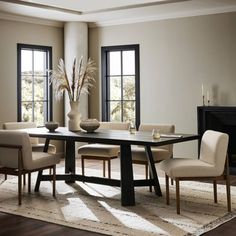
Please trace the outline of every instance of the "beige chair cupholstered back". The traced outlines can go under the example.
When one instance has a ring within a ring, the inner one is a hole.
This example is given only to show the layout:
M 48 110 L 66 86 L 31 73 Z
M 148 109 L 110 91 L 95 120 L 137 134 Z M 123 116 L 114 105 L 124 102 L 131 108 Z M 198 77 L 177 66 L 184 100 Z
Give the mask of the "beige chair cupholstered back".
M 169 205 L 169 182 L 168 178 L 174 179 L 176 183 L 176 206 L 177 214 L 180 214 L 180 197 L 179 182 L 185 180 L 213 180 L 214 196 L 214 200 L 217 204 L 217 181 L 222 179 L 226 181 L 226 187 L 227 199 L 228 211 L 231 211 L 230 188 L 229 172 L 228 163 L 227 153 L 228 143 L 229 138 L 228 134 L 211 130 L 207 130 L 202 137 L 200 151 L 199 159 L 187 158 L 177 158 L 169 160 L 165 160 L 160 163 L 159 166 L 165 173 L 166 177 L 166 201 Z
M 132 146 L 132 161 L 134 164 L 138 164 L 145 165 L 145 171 L 146 179 L 148 179 L 149 173 L 148 175 L 149 171 L 148 162 L 145 150 L 143 146 Z M 173 156 L 173 144 L 169 144 L 171 145 L 167 145 L 158 147 L 153 146 L 151 149 L 154 161 L 154 163 L 157 163 L 163 160 L 172 158 Z M 152 135 L 152 131 L 153 129 L 158 130 L 159 133 L 164 134 L 173 134 L 175 131 L 175 126 L 171 124 L 140 124 L 139 128 L 139 132 L 140 131 L 150 132 L 150 135 Z M 150 186 L 150 190 L 151 192 L 151 188 Z
M 60 159 L 56 154 L 52 154 L 41 152 L 32 152 L 31 144 L 29 135 L 23 131 L 4 130 L 0 130 L 0 173 L 4 174 L 17 175 L 18 177 L 18 203 L 21 204 L 22 179 L 22 174 L 28 174 L 28 192 L 30 192 L 31 186 L 31 172 L 52 168 L 53 170 L 53 196 L 55 196 L 55 178 L 56 164 L 59 163 Z
M 3 129 L 10 130 L 26 129 L 29 128 L 37 128 L 37 126 L 35 122 L 5 122 L 7 123 L 3 123 Z M 36 138 L 30 137 L 30 140 L 32 148 L 33 151 L 37 151 L 42 152 L 44 148 L 44 143 L 40 143 L 39 140 L 39 138 Z M 48 153 L 56 153 L 56 146 L 51 144 L 49 144 L 48 151 Z
M 120 150 L 120 147 L 116 145 L 102 144 L 98 144 L 94 143 L 96 144 L 87 144 L 80 147 L 79 146 L 78 152 L 81 156 L 82 175 L 84 175 L 84 161 L 85 159 L 89 159 L 102 160 L 103 162 L 103 177 L 105 177 L 106 171 L 106 160 L 108 163 L 108 178 L 111 178 L 111 160 L 118 157 L 118 154 Z M 97 132 L 99 132 L 99 130 L 128 130 L 130 124 L 127 122 L 100 122 L 100 126 Z

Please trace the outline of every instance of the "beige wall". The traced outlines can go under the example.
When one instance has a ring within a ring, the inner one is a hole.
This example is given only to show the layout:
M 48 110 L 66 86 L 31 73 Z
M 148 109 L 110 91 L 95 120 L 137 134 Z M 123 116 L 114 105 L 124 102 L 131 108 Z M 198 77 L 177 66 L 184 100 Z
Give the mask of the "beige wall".
M 64 48 L 63 41 L 63 30 L 64 29 L 50 26 L 46 26 L 14 21 L 0 20 L 0 30 L 1 34 L 0 41 L 0 125 L 4 122 L 11 121 L 17 121 L 17 43 L 32 44 L 39 45 L 52 46 L 53 50 L 53 67 L 55 68 L 57 64 L 60 57 L 63 57 L 63 52 Z M 64 120 L 63 109 L 63 103 L 54 102 L 53 111 L 53 119 L 63 125 Z
M 172 123 L 176 125 L 176 132 L 197 133 L 197 106 L 202 104 L 201 93 L 201 85 L 204 84 L 205 89 L 210 90 L 211 104 L 220 105 L 236 105 L 236 17 L 236 13 L 221 14 L 165 20 L 153 22 L 97 28 L 91 28 L 89 32 L 89 56 L 95 59 L 100 67 L 101 63 L 101 46 L 121 45 L 130 44 L 140 44 L 140 72 L 141 106 L 141 122 L 164 123 Z M 90 97 L 90 117 L 101 118 L 101 88 L 100 69 L 99 71 L 99 78 L 96 84 L 96 88 L 92 93 Z M 197 147 L 196 142 L 175 145 L 175 155 L 178 156 L 182 155 L 187 156 L 197 152 Z

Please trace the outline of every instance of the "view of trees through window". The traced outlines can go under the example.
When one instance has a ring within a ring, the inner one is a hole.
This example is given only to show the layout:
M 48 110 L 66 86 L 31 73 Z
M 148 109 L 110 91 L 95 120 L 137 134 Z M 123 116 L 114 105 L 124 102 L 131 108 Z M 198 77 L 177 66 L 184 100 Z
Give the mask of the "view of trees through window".
M 18 121 L 32 121 L 36 122 L 38 126 L 44 125 L 44 123 L 50 119 L 50 99 L 49 78 L 50 60 L 51 52 L 51 48 L 39 46 L 25 45 L 18 44 L 18 58 L 20 66 L 18 69 Z
M 110 121 L 126 121 L 131 122 L 135 125 L 139 120 L 139 100 L 139 71 L 137 59 L 137 47 L 126 47 L 122 48 L 118 47 L 104 47 L 103 50 L 103 62 L 106 66 L 105 73 L 103 71 L 103 87 L 105 87 L 105 93 L 103 95 L 103 119 Z

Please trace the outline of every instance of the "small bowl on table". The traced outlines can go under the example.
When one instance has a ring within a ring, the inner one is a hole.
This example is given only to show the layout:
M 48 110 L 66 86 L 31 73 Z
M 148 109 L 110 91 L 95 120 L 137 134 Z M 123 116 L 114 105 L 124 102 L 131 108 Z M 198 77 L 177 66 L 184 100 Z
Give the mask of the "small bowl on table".
M 99 128 L 100 124 L 98 120 L 96 119 L 86 119 L 88 120 L 81 121 L 80 126 L 80 127 L 88 133 L 92 133 L 97 129 Z
M 52 122 L 47 122 L 46 121 L 45 126 L 49 131 L 50 132 L 55 132 L 55 131 L 59 126 L 60 125 L 56 122 L 50 121 Z

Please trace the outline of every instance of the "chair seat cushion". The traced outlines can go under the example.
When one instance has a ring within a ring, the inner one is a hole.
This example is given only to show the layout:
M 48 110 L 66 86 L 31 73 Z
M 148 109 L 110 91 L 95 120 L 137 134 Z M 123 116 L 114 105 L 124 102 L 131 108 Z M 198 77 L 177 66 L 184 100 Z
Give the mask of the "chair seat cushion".
M 117 156 L 120 149 L 119 146 L 115 145 L 97 144 L 87 144 L 78 148 L 78 154 L 80 154 L 84 156 L 97 156 L 108 157 L 112 157 Z
M 167 159 L 171 158 L 172 154 L 171 152 L 165 149 L 159 148 L 151 148 L 154 161 L 155 162 L 161 162 L 159 161 Z M 132 160 L 135 161 L 147 161 L 147 158 L 146 153 L 144 147 L 137 146 L 139 147 L 132 147 Z
M 168 176 L 172 178 L 177 177 L 203 177 L 218 176 L 222 174 L 217 173 L 217 169 L 214 166 L 199 159 L 177 158 L 172 158 L 174 159 L 165 160 L 159 163 L 159 165 L 160 169 L 164 171 Z
M 29 170 L 38 169 L 43 167 L 50 166 L 57 164 L 60 162 L 60 155 L 56 154 L 51 154 L 43 152 L 32 152 L 32 163 L 24 166 L 25 169 Z
M 32 144 L 32 151 L 35 152 L 43 152 L 44 147 L 44 143 L 38 143 L 36 144 Z M 56 149 L 55 145 L 49 144 L 48 150 L 48 154 L 49 153 L 55 154 L 56 153 Z

